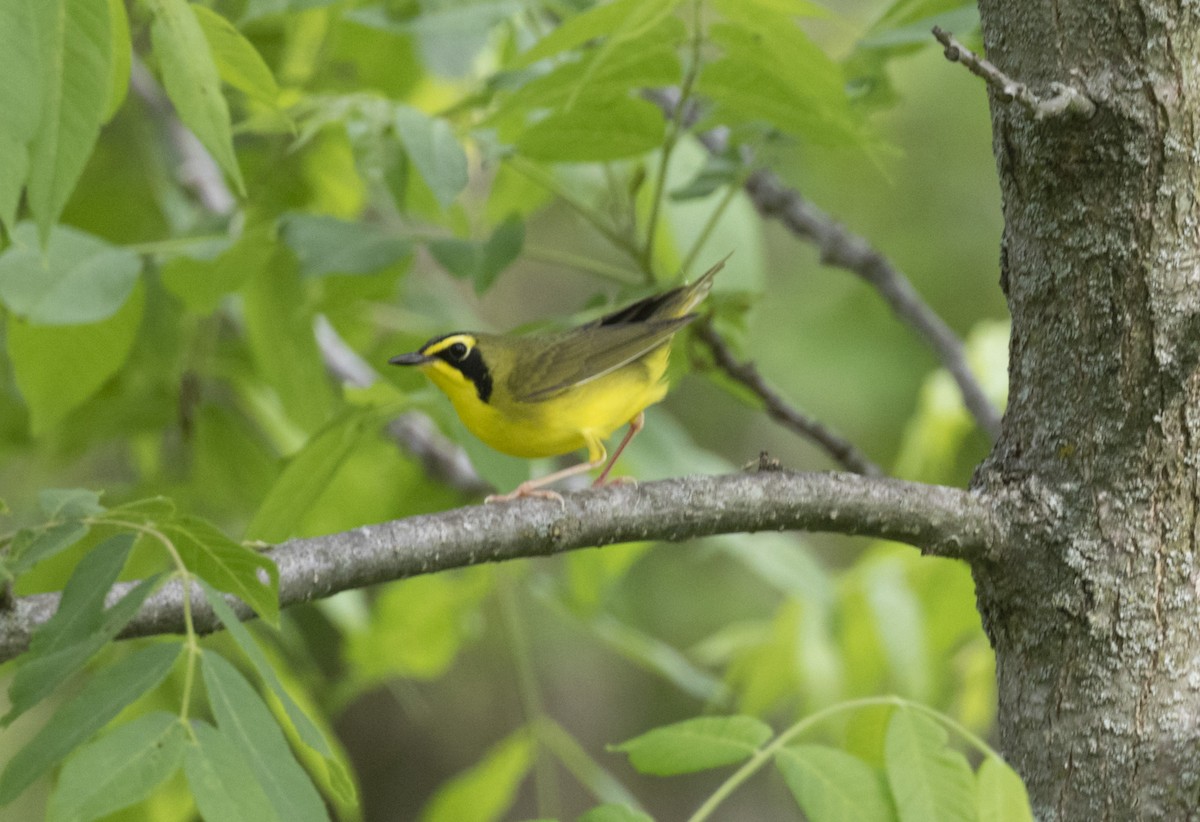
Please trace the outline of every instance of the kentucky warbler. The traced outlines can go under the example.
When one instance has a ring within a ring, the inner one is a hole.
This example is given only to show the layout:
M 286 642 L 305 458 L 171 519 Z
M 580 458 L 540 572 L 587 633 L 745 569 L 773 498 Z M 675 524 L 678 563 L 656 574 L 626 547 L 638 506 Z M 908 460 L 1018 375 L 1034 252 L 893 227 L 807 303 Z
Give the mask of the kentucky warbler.
M 465 426 L 487 445 L 506 454 L 527 458 L 558 456 L 586 446 L 588 461 L 523 483 L 512 493 L 487 498 L 490 502 L 529 496 L 558 497 L 540 486 L 597 467 L 606 461 L 605 439 L 626 422 L 629 430 L 594 484 L 602 485 L 622 451 L 643 425 L 643 409 L 663 398 L 668 390 L 664 378 L 672 336 L 696 317 L 690 311 L 708 295 L 714 275 L 725 265 L 723 259 L 694 282 L 644 299 L 581 326 L 563 331 L 522 335 L 456 332 L 432 338 L 417 351 L 390 358 L 390 364 L 417 366 L 450 400 Z

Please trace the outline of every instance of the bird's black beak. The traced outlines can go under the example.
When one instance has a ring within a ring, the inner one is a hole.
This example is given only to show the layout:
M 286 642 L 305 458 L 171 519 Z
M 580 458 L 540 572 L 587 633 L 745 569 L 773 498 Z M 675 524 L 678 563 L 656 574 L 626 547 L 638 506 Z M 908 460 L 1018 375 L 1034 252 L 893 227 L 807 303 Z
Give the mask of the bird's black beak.
M 405 366 L 412 365 L 421 365 L 433 361 L 434 358 L 423 354 L 419 352 L 412 352 L 393 357 L 388 360 L 389 364 Z

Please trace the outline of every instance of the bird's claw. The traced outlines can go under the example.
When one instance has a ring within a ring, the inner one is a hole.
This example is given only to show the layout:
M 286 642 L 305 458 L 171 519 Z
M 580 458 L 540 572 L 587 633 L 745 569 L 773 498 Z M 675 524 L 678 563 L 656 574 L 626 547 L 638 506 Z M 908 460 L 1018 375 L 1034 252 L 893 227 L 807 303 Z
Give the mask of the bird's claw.
M 559 493 L 551 490 L 539 488 L 523 483 L 513 491 L 505 494 L 488 495 L 484 500 L 485 504 L 507 502 L 523 498 L 537 498 L 557 501 L 565 510 L 565 502 Z

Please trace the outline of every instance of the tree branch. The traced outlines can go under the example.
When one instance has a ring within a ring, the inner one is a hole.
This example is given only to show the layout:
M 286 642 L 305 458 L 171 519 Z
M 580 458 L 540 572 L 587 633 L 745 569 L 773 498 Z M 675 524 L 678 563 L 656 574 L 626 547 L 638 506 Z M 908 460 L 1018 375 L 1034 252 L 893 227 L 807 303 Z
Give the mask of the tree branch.
M 957 336 L 921 297 L 904 274 L 863 238 L 851 232 L 796 191 L 785 186 L 774 173 L 759 170 L 749 177 L 744 188 L 762 216 L 777 218 L 798 235 L 810 238 L 820 249 L 822 262 L 856 274 L 874 287 L 897 316 L 919 334 L 927 343 L 958 385 L 965 405 L 982 429 L 994 439 L 1000 435 L 1001 416 L 989 400 L 968 366 L 962 342 Z
M 927 343 L 958 385 L 965 405 L 982 429 L 994 440 L 1000 435 L 1001 416 L 989 400 L 968 366 L 961 340 L 920 296 L 906 276 L 863 238 L 851 232 L 796 191 L 783 184 L 775 174 L 761 169 L 748 177 L 742 186 L 761 215 L 781 220 L 795 235 L 810 239 L 820 249 L 822 262 L 856 274 L 874 287 L 897 316 L 917 332 Z M 696 135 L 698 140 L 714 155 L 722 155 L 727 148 L 728 132 L 719 128 Z M 670 116 L 679 97 L 676 89 L 651 89 L 645 95 Z M 699 112 L 693 110 L 684 120 L 693 123 Z
M 131 87 L 165 128 L 169 146 L 177 163 L 176 172 L 179 182 L 193 193 L 206 210 L 223 217 L 230 217 L 237 205 L 237 199 L 230 190 L 216 161 L 199 140 L 181 121 L 167 96 L 145 65 L 135 57 L 132 63 L 130 81 Z
M 738 361 L 725 341 L 706 319 L 694 325 L 696 335 L 709 349 L 717 366 L 730 377 L 744 386 L 761 399 L 769 416 L 796 434 L 813 442 L 846 469 L 866 476 L 882 476 L 885 472 L 847 440 L 816 419 L 792 407 L 766 382 L 753 363 Z
M 1046 99 L 1034 94 L 1025 84 L 1015 81 L 989 61 L 977 55 L 958 41 L 953 35 L 935 25 L 932 30 L 933 35 L 944 47 L 945 57 L 952 62 L 961 62 L 969 71 L 983 79 L 996 90 L 997 96 L 1004 102 L 1016 101 L 1032 114 L 1036 120 L 1067 115 L 1077 115 L 1089 119 L 1096 111 L 1095 103 L 1083 93 L 1068 85 L 1056 82 L 1050 84 L 1052 95 Z
M 353 588 L 480 563 L 551 555 L 574 549 L 640 540 L 677 541 L 722 533 L 785 530 L 823 531 L 903 541 L 939 556 L 969 558 L 1003 542 L 1003 531 L 986 498 L 965 490 L 850 474 L 765 471 L 714 476 L 696 476 L 634 485 L 616 485 L 564 495 L 562 501 L 527 499 L 510 503 L 475 506 L 372 525 L 322 537 L 287 541 L 269 552 L 280 568 L 280 605 L 311 601 Z M 57 593 L 18 597 L 12 610 L 0 615 L 0 662 L 27 649 L 31 633 L 57 609 Z M 122 636 L 143 636 L 182 631 L 181 585 L 173 582 L 151 596 Z M 193 617 L 198 630 L 214 631 L 218 624 L 200 594 L 193 597 Z M 108 594 L 110 604 L 126 592 L 132 583 L 121 583 Z M 247 619 L 250 611 L 237 602 L 238 614 Z

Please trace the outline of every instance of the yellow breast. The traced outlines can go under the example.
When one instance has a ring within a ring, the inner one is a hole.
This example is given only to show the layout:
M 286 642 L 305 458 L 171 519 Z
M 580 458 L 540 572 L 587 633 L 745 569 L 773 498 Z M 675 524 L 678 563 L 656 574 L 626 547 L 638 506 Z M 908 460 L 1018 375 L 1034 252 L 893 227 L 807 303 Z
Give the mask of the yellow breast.
M 647 407 L 661 400 L 668 390 L 663 378 L 669 355 L 669 346 L 665 345 L 642 358 L 603 376 L 569 388 L 551 397 L 533 402 L 514 401 L 506 392 L 496 391 L 487 403 L 480 401 L 473 386 L 440 369 L 429 369 L 428 375 L 450 398 L 461 420 L 472 433 L 492 448 L 513 456 L 528 458 L 556 456 L 587 447 L 591 461 L 603 455 L 601 442 Z

